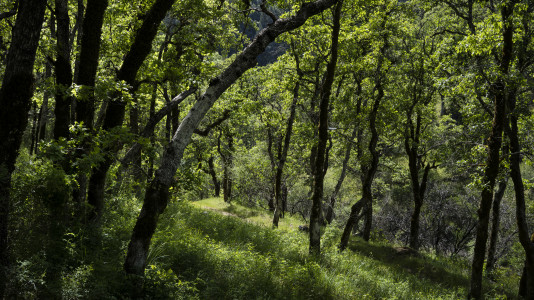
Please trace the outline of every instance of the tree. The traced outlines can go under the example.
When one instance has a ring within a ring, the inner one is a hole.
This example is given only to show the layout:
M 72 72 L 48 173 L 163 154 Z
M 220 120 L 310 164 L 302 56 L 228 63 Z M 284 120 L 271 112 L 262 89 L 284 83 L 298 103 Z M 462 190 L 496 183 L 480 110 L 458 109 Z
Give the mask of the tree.
M 8 254 L 8 227 L 10 199 L 11 175 L 14 169 L 23 133 L 26 128 L 33 90 L 33 68 L 42 25 L 44 18 L 46 0 L 29 0 L 19 2 L 15 24 L 13 29 L 11 43 L 5 62 L 5 70 L 0 91 L 0 133 L 0 260 L 0 298 L 4 293 L 4 285 L 7 281 L 7 269 L 9 265 Z
M 315 167 L 312 200 L 312 205 L 310 218 L 309 233 L 310 244 L 309 249 L 310 254 L 316 255 L 320 255 L 320 227 L 322 215 L 323 190 L 325 171 L 326 147 L 328 136 L 328 115 L 332 86 L 334 81 L 338 55 L 339 34 L 341 26 L 340 21 L 343 2 L 341 1 L 336 4 L 333 16 L 333 21 L 331 43 L 331 54 L 325 75 L 325 79 L 321 89 L 321 93 L 319 109 L 318 137 L 317 146 L 317 151 L 314 168 Z
M 169 188 L 172 182 L 172 178 L 178 167 L 178 163 L 182 157 L 185 149 L 189 143 L 192 134 L 204 116 L 224 91 L 229 87 L 246 71 L 255 65 L 257 56 L 262 53 L 265 49 L 278 35 L 296 28 L 305 23 L 307 19 L 329 8 L 337 2 L 333 0 L 319 0 L 315 2 L 304 4 L 294 16 L 284 19 L 278 19 L 268 27 L 262 30 L 246 48 L 236 57 L 234 61 L 219 74 L 210 81 L 209 86 L 184 119 L 171 141 L 166 147 L 160 162 L 160 166 L 146 190 L 142 209 L 135 225 L 129 245 L 124 267 L 127 273 L 140 275 L 144 273 L 147 255 L 151 239 L 157 225 L 159 215 L 163 212 L 169 201 Z

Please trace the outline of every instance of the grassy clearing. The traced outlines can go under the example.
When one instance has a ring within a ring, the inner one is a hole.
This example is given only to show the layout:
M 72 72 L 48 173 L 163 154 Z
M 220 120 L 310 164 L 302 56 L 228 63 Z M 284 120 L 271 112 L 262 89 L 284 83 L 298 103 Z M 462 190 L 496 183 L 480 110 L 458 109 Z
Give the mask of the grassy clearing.
M 180 288 L 187 291 L 187 298 L 214 299 L 456 299 L 465 298 L 468 279 L 468 266 L 464 263 L 424 255 L 412 256 L 399 254 L 392 246 L 385 243 L 366 242 L 353 237 L 348 250 L 339 254 L 336 247 L 341 231 L 333 226 L 326 229 L 323 238 L 323 254 L 319 259 L 308 256 L 308 235 L 295 230 L 301 220 L 288 218 L 282 220 L 280 229 L 272 229 L 270 225 L 270 214 L 257 210 L 251 210 L 235 204 L 229 205 L 216 197 L 191 204 L 179 203 L 172 205 L 162 219 L 163 223 L 154 239 L 154 249 L 159 249 L 151 257 L 149 263 L 173 276 L 178 273 Z M 512 298 L 515 292 L 501 282 L 493 283 L 487 282 L 488 298 Z

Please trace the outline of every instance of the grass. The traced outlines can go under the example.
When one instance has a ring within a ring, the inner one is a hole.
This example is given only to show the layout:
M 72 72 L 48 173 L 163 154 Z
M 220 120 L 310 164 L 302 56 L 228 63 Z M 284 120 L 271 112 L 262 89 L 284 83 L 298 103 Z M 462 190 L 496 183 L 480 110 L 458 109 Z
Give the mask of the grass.
M 322 257 L 312 257 L 308 255 L 308 236 L 295 228 L 303 222 L 295 218 L 282 218 L 279 229 L 272 229 L 270 213 L 233 204 L 227 204 L 217 197 L 191 203 L 174 203 L 162 217 L 160 229 L 154 237 L 153 247 L 159 247 L 159 257 L 152 259 L 165 274 L 177 274 L 178 282 L 187 288 L 188 298 L 213 299 L 457 299 L 466 298 L 468 282 L 468 264 L 423 254 L 416 257 L 398 254 L 394 247 L 384 242 L 365 242 L 357 237 L 352 238 L 347 251 L 338 254 L 337 245 L 341 231 L 333 226 L 326 228 L 322 240 Z M 494 283 L 486 282 L 487 298 L 513 298 L 516 292 L 502 281 Z
M 258 208 L 250 208 L 234 203 L 227 203 L 222 200 L 222 198 L 212 197 L 214 198 L 209 198 L 198 201 L 192 202 L 192 205 L 201 209 L 218 211 L 225 214 L 239 217 L 244 220 L 258 225 L 267 226 L 272 226 L 272 219 L 273 217 L 272 212 Z M 280 219 L 278 228 L 281 230 L 297 230 L 299 225 L 307 224 L 301 217 L 296 215 L 292 217 L 287 213 L 285 217 Z

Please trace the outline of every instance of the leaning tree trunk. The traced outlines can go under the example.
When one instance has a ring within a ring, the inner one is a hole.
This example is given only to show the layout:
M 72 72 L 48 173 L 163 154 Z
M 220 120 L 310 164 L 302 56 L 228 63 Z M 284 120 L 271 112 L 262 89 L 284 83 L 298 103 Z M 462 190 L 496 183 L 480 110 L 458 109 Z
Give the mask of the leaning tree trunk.
M 338 46 L 340 27 L 341 10 L 343 2 L 342 0 L 336 4 L 333 20 L 331 47 L 331 55 L 330 60 L 327 66 L 324 83 L 322 87 L 319 109 L 318 141 L 317 148 L 317 154 L 315 164 L 315 176 L 313 186 L 312 204 L 309 229 L 309 253 L 315 255 L 320 255 L 320 229 L 322 210 L 323 192 L 326 146 L 328 138 L 328 111 L 332 86 L 334 81 L 338 55 Z
M 118 81 L 124 80 L 128 85 L 133 86 L 138 71 L 151 50 L 152 43 L 157 33 L 159 25 L 176 0 L 156 0 L 145 16 L 143 23 L 136 33 L 134 41 L 130 49 L 126 55 L 117 76 Z M 104 161 L 94 168 L 89 181 L 88 202 L 91 208 L 88 218 L 97 224 L 101 216 L 104 203 L 104 194 L 105 182 L 108 170 L 115 161 L 114 156 L 119 147 L 116 146 L 105 150 L 111 152 Z M 107 131 L 122 125 L 125 114 L 126 101 L 120 97 L 120 90 L 113 93 L 107 107 L 102 128 Z
M 503 129 L 506 117 L 506 81 L 505 77 L 509 71 L 509 67 L 513 57 L 513 33 L 514 29 L 513 24 L 508 20 L 512 17 L 515 1 L 509 1 L 501 9 L 502 20 L 504 25 L 503 32 L 503 43 L 501 64 L 499 68 L 500 74 L 496 80 L 491 86 L 491 91 L 494 98 L 494 108 L 491 134 L 488 140 L 488 154 L 482 182 L 483 186 L 480 204 L 478 211 L 478 221 L 472 266 L 469 298 L 482 299 L 482 278 L 488 232 L 489 217 L 493 198 L 493 191 L 499 170 L 500 153 Z
M 166 146 L 162 156 L 160 166 L 154 178 L 148 186 L 142 208 L 132 233 L 124 266 L 125 271 L 130 274 L 143 275 L 146 264 L 146 260 L 151 239 L 156 227 L 159 215 L 163 212 L 169 201 L 169 188 L 172 184 L 173 178 L 186 147 L 189 143 L 192 135 L 202 119 L 222 93 L 228 88 L 246 71 L 254 66 L 257 58 L 276 37 L 283 33 L 299 27 L 310 17 L 323 11 L 335 4 L 337 0 L 317 0 L 319 1 L 304 4 L 296 14 L 286 19 L 279 19 L 269 26 L 263 29 L 254 39 L 219 76 L 212 79 L 207 89 L 201 97 L 194 105 L 188 114 L 183 120 L 170 143 Z
M 11 44 L 5 59 L 5 69 L 0 90 L 0 211 L 0 298 L 4 297 L 5 285 L 8 280 L 7 271 L 9 265 L 8 252 L 8 227 L 10 200 L 11 175 L 14 170 L 23 133 L 26 128 L 33 90 L 33 68 L 42 25 L 44 16 L 46 0 L 28 0 L 19 2 L 18 11 L 12 34 Z

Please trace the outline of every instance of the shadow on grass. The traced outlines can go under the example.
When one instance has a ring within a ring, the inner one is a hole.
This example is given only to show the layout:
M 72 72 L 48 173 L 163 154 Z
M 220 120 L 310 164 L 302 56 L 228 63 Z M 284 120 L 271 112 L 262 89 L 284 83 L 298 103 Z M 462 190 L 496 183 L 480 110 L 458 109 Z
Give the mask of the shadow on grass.
M 466 287 L 470 283 L 467 277 L 452 272 L 446 269 L 437 262 L 419 255 L 421 254 L 406 253 L 389 246 L 373 244 L 359 240 L 355 240 L 350 243 L 348 248 L 353 251 L 374 259 L 386 265 L 396 272 L 408 273 L 451 288 Z

